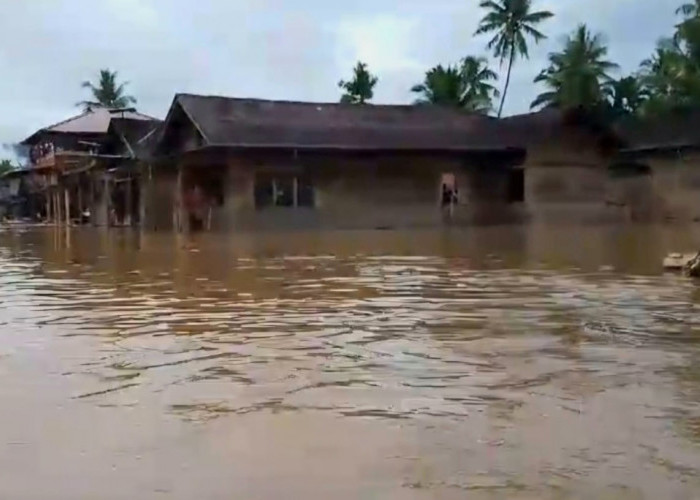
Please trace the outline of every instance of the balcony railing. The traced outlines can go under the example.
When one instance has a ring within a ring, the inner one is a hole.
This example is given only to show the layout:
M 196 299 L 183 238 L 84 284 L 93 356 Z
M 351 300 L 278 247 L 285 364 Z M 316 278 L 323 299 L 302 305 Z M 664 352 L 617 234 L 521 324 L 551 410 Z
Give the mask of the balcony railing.
M 52 151 L 34 159 L 32 166 L 38 169 L 55 169 L 61 171 L 78 167 L 90 160 L 94 158 L 94 154 L 89 152 L 73 151 Z

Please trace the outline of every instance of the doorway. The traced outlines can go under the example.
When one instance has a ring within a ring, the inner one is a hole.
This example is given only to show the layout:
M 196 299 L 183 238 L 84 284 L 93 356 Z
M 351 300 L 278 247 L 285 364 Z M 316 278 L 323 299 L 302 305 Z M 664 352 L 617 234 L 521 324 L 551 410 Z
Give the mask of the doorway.
M 443 216 L 449 219 L 453 218 L 456 206 L 459 202 L 459 195 L 456 177 L 454 173 L 444 173 L 441 175 L 440 190 L 440 205 Z

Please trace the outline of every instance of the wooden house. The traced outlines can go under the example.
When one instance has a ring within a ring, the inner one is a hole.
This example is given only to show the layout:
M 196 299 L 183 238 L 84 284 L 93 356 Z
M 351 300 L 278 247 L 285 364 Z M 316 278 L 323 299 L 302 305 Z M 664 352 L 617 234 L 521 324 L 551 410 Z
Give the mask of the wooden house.
M 44 203 L 43 214 L 46 219 L 53 222 L 66 222 L 90 218 L 99 203 L 99 197 L 104 188 L 103 160 L 118 160 L 122 155 L 104 153 L 103 148 L 109 137 L 108 133 L 111 121 L 115 118 L 136 121 L 154 121 L 152 117 L 136 112 L 134 108 L 114 109 L 93 107 L 76 116 L 39 130 L 23 141 L 22 144 L 29 147 L 29 167 L 34 175 L 42 178 L 44 189 L 42 196 Z

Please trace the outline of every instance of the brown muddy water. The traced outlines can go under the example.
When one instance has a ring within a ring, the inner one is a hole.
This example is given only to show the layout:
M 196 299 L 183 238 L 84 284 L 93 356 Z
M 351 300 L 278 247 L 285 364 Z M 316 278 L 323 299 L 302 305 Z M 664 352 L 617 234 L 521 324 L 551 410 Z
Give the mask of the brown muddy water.
M 700 283 L 660 271 L 664 253 L 700 248 L 700 230 L 668 227 L 542 228 L 484 228 L 461 232 L 390 232 L 178 237 L 117 231 L 35 229 L 0 231 L 0 498 L 5 499 L 423 499 L 558 498 L 673 499 L 700 498 Z

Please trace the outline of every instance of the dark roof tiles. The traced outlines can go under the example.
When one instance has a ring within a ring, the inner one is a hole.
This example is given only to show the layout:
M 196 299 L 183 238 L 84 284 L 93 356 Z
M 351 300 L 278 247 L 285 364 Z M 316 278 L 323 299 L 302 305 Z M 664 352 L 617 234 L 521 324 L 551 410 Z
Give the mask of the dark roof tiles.
M 331 103 L 312 103 L 247 99 L 179 94 L 175 100 L 198 128 L 208 146 L 317 148 L 366 150 L 379 149 L 406 150 L 501 149 L 506 146 L 498 136 L 497 121 L 486 116 L 443 107 L 406 105 L 397 106 L 377 105 L 355 105 Z

